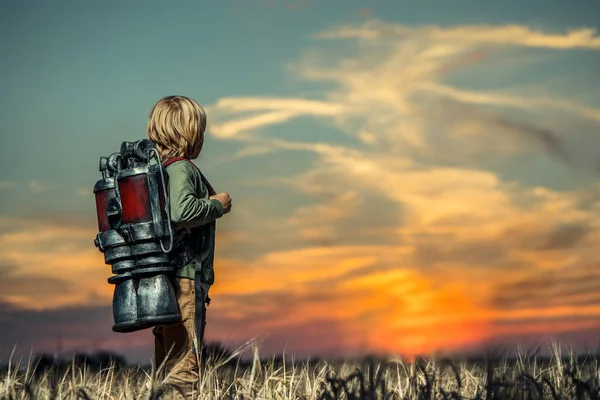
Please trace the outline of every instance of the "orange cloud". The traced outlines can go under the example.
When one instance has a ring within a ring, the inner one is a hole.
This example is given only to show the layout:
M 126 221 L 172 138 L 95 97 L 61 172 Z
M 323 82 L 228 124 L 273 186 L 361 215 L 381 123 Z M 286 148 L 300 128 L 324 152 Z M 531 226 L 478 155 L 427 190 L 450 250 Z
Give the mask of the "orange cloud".
M 28 281 L 37 286 L 15 292 L 9 287 L 3 289 L 0 295 L 2 300 L 26 309 L 47 309 L 75 305 L 87 305 L 101 303 L 109 304 L 112 299 L 112 287 L 106 281 L 110 275 L 110 266 L 104 264 L 103 255 L 99 253 L 93 245 L 95 234 L 94 227 L 83 228 L 67 225 L 53 225 L 43 221 L 24 221 L 4 218 L 0 222 L 0 226 L 12 226 L 13 230 L 0 234 L 0 259 L 6 267 L 3 271 L 8 274 L 3 283 L 21 280 L 25 285 Z M 41 302 L 38 295 L 53 288 L 44 286 L 45 279 L 49 285 L 64 285 L 64 290 L 54 292 Z
M 490 320 L 477 315 L 489 315 L 490 311 L 481 305 L 482 299 L 473 296 L 474 291 L 463 284 L 452 283 L 444 284 L 434 277 L 426 277 L 399 260 L 397 268 L 385 266 L 410 254 L 410 249 L 375 247 L 332 248 L 310 249 L 271 254 L 245 266 L 228 264 L 225 259 L 217 263 L 219 280 L 211 291 L 215 301 L 210 310 L 221 317 L 246 318 L 254 320 L 254 327 L 246 329 L 245 334 L 264 335 L 277 329 L 304 324 L 310 331 L 312 322 L 322 320 L 335 321 L 343 333 L 339 340 L 348 348 L 360 349 L 367 344 L 369 350 L 412 354 L 427 353 L 440 348 L 452 348 L 483 339 L 489 335 Z M 258 308 L 235 301 L 239 296 L 255 299 Z M 280 300 L 265 305 L 259 300 L 266 297 Z M 270 318 L 256 318 L 257 313 Z M 314 296 L 320 301 L 311 301 Z
M 293 230 L 304 240 L 331 239 L 340 244 L 286 251 L 272 251 L 248 263 L 218 261 L 218 282 L 212 290 L 216 298 L 225 301 L 214 310 L 224 316 L 235 309 L 236 319 L 269 314 L 269 318 L 253 318 L 253 327 L 245 333 L 257 334 L 327 319 L 341 327 L 337 340 L 347 348 L 359 349 L 369 342 L 370 349 L 413 354 L 460 347 L 486 341 L 499 334 L 541 332 L 542 323 L 530 320 L 536 315 L 558 320 L 574 314 L 581 320 L 559 323 L 556 332 L 590 326 L 583 320 L 600 315 L 600 308 L 595 306 L 550 305 L 545 297 L 537 298 L 533 285 L 523 296 L 514 286 L 527 279 L 538 279 L 553 270 L 566 278 L 586 270 L 579 258 L 599 259 L 600 255 L 593 243 L 597 236 L 592 233 L 600 226 L 599 208 L 581 207 L 581 192 L 554 191 L 540 186 L 531 188 L 503 181 L 493 172 L 466 168 L 416 168 L 409 162 L 390 156 L 385 152 L 374 153 L 319 143 L 284 142 L 274 140 L 271 145 L 290 150 L 311 150 L 322 157 L 314 167 L 299 176 L 289 178 L 285 183 L 299 191 L 313 195 L 334 193 L 307 206 L 297 207 L 282 229 Z M 387 213 L 389 222 L 394 220 L 396 210 L 375 208 L 372 201 L 379 197 L 401 206 L 403 223 L 384 229 L 372 229 L 368 219 Z M 255 299 L 267 296 L 275 299 L 274 304 L 239 308 L 238 295 Z M 356 244 L 374 234 L 378 240 L 394 245 Z M 529 302 L 512 310 L 517 295 Z M 299 305 L 280 301 L 287 296 L 298 299 Z M 513 328 L 497 327 L 506 320 L 515 322 Z M 504 304 L 496 297 L 505 292 L 510 302 Z M 569 291 L 583 286 L 576 280 Z M 591 287 L 584 290 L 588 297 L 595 293 Z M 272 248 L 281 243 L 273 235 Z M 556 295 L 566 299 L 566 294 L 559 290 Z M 320 298 L 318 302 L 308 301 L 313 297 Z
M 114 286 L 108 283 L 107 279 L 112 276 L 111 266 L 105 264 L 103 254 L 92 244 L 97 232 L 95 225 L 78 225 L 72 222 L 60 225 L 51 220 L 30 220 L 0 217 L 0 277 L 0 300 L 24 309 L 37 310 L 56 309 L 71 306 L 110 305 L 112 301 Z M 221 247 L 237 236 L 236 232 L 223 231 L 219 236 Z M 40 295 L 45 298 L 40 302 Z
M 217 315 L 222 326 L 230 326 L 230 331 L 211 323 L 212 332 L 228 337 L 240 335 L 239 327 L 244 326 L 242 340 L 273 333 L 290 335 L 300 325 L 311 331 L 321 320 L 337 326 L 336 340 L 343 349 L 420 354 L 482 342 L 499 333 L 538 332 L 552 322 L 535 322 L 534 317 L 561 318 L 578 315 L 583 320 L 560 323 L 560 330 L 587 325 L 582 321 L 600 315 L 599 306 L 545 305 L 533 302 L 519 309 L 502 308 L 490 298 L 500 290 L 517 293 L 509 287 L 545 271 L 562 271 L 574 262 L 571 247 L 549 253 L 540 252 L 536 241 L 529 243 L 522 238 L 535 237 L 554 224 L 584 221 L 598 224 L 598 218 L 577 208 L 577 196 L 540 189 L 520 191 L 512 185 L 505 186 L 494 176 L 480 172 L 448 170 L 411 171 L 394 169 L 383 179 L 371 179 L 386 163 L 352 170 L 350 154 L 325 147 L 332 166 L 340 162 L 347 175 L 334 174 L 347 186 L 350 181 L 361 187 L 369 187 L 405 205 L 405 224 L 388 233 L 397 238 L 395 244 L 354 244 L 303 247 L 291 250 L 277 250 L 278 237 L 272 237 L 267 252 L 255 259 L 244 261 L 227 258 L 227 250 L 252 239 L 250 232 L 232 227 L 220 232 L 216 266 L 216 283 L 211 290 L 210 316 Z M 40 222 L 1 219 L 0 227 L 18 227 L 0 234 L 0 258 L 13 267 L 12 278 L 42 286 L 34 291 L 3 289 L 2 301 L 28 309 L 55 309 L 67 306 L 110 305 L 113 287 L 105 282 L 110 273 L 101 255 L 91 244 L 95 227 L 56 226 Z M 347 243 L 352 232 L 337 229 L 370 202 L 357 191 L 350 191 L 310 207 L 300 207 L 292 217 L 281 224 L 283 229 L 295 232 L 300 239 L 309 232 L 330 229 L 340 243 Z M 511 245 L 513 239 L 526 247 L 511 249 L 495 270 L 485 265 L 489 258 L 479 261 L 469 258 L 480 244 Z M 54 283 L 67 285 L 65 291 L 43 296 Z M 533 266 L 528 270 L 506 269 L 510 262 Z M 354 234 L 359 235 L 369 231 L 367 224 L 354 225 Z M 513 321 L 515 326 L 498 328 L 498 321 Z M 308 346 L 301 338 L 296 338 L 295 346 Z M 584 269 L 572 277 L 585 279 Z M 582 238 L 583 245 L 594 238 Z

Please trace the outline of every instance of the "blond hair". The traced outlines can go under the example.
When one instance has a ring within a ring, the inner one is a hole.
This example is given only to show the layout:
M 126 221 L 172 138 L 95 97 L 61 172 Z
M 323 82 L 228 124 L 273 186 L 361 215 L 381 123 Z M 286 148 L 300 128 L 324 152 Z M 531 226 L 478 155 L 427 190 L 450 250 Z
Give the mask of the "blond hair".
M 167 96 L 158 101 L 150 112 L 147 127 L 147 136 L 154 144 L 163 161 L 175 157 L 183 157 L 191 159 L 197 158 L 203 146 L 204 140 L 204 133 L 206 126 L 206 113 L 202 106 L 195 101 L 184 96 Z

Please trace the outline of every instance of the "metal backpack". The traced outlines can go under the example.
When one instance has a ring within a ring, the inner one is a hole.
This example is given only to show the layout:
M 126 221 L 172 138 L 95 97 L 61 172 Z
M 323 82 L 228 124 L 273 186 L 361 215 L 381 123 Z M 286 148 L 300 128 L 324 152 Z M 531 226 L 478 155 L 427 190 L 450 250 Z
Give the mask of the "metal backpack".
M 94 186 L 99 233 L 94 241 L 95 246 L 104 254 L 106 264 L 111 265 L 113 275 L 107 281 L 115 286 L 112 304 L 114 323 L 112 331 L 125 333 L 145 329 L 157 325 L 169 324 L 181 321 L 172 280 L 175 269 L 170 263 L 169 253 L 173 247 L 173 228 L 171 223 L 167 190 L 167 176 L 158 153 L 150 140 L 144 139 L 134 142 L 123 142 L 120 151 L 101 158 L 99 167 L 102 177 Z

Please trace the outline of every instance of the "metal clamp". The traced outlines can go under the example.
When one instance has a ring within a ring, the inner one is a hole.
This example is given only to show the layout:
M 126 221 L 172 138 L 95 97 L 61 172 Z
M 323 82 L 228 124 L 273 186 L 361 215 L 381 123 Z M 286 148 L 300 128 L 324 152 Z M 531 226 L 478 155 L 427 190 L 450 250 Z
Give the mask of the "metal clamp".
M 155 155 L 158 163 L 162 183 L 163 193 L 165 201 L 165 209 L 167 217 L 169 236 L 170 241 L 168 249 L 165 249 L 161 238 L 160 242 L 162 250 L 166 253 L 170 252 L 173 248 L 173 233 L 171 224 L 170 211 L 170 205 L 169 198 L 167 193 L 166 182 L 164 176 L 162 164 L 159 153 L 155 148 L 151 148 L 148 152 L 148 159 L 150 160 L 153 154 Z

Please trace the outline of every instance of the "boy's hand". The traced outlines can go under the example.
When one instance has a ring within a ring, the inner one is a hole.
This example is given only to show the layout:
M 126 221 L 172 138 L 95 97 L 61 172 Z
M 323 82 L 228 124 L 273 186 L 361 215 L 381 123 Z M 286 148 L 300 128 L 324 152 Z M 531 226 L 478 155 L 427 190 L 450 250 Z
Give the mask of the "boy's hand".
M 213 196 L 210 196 L 210 199 L 216 199 L 223 205 L 224 213 L 226 215 L 229 211 L 230 212 L 232 204 L 232 200 L 230 196 L 227 192 L 222 192 Z

